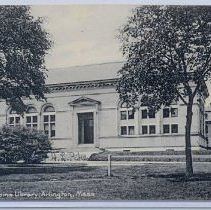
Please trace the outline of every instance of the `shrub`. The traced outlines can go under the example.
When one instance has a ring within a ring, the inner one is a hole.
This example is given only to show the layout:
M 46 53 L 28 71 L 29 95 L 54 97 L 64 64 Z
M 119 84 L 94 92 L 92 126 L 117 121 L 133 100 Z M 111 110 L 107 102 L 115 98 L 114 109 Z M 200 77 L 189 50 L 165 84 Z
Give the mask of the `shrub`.
M 48 136 L 41 131 L 24 127 L 15 127 L 3 126 L 0 130 L 0 163 L 16 163 L 19 161 L 23 161 L 26 163 L 39 163 L 45 159 L 47 158 L 47 156 L 48 152 L 52 149 L 51 147 L 51 143 L 48 138 Z

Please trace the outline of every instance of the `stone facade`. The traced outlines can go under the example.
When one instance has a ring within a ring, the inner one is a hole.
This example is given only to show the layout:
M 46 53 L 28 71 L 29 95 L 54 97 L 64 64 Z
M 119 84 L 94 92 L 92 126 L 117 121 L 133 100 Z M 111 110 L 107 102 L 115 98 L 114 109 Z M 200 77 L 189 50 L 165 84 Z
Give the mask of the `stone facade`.
M 1 102 L 0 125 L 7 123 L 13 126 L 17 124 L 21 124 L 40 129 L 45 131 L 52 140 L 54 148 L 65 152 L 80 151 L 99 151 L 99 149 L 140 151 L 147 150 L 165 150 L 169 149 L 180 150 L 184 150 L 185 140 L 185 123 L 186 107 L 181 103 L 173 104 L 169 107 L 165 107 L 155 114 L 148 111 L 146 107 L 142 107 L 138 108 L 134 111 L 125 107 L 120 102 L 115 86 L 118 78 L 100 77 L 96 78 L 93 72 L 96 66 L 93 65 L 90 71 L 81 71 L 81 75 L 85 72 L 90 78 L 90 73 L 94 77 L 88 80 L 84 79 L 81 81 L 71 81 L 71 76 L 66 75 L 66 81 L 56 84 L 47 84 L 51 91 L 47 96 L 47 101 L 25 100 L 26 103 L 29 107 L 24 117 L 20 117 L 16 114 L 6 105 L 4 101 Z M 195 101 L 193 108 L 192 141 L 192 145 L 193 149 L 206 148 L 210 146 L 204 136 L 204 98 L 198 95 Z M 112 64 L 105 64 L 100 66 L 101 71 L 115 67 L 112 71 L 116 72 L 120 69 L 114 69 L 122 64 L 110 63 Z M 70 74 L 71 69 L 67 70 Z

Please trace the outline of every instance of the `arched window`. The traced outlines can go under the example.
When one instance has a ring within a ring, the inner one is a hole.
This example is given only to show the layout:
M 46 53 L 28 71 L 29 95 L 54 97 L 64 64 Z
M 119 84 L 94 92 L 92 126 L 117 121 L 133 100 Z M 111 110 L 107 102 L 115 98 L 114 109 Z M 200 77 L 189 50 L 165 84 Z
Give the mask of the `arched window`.
M 49 105 L 45 107 L 43 111 L 43 116 L 44 132 L 50 137 L 55 137 L 55 110 L 53 106 Z
M 21 122 L 20 124 L 21 118 L 19 114 L 17 114 L 17 112 L 15 110 L 11 109 L 9 113 L 9 115 L 8 122 L 9 126 L 13 127 L 16 126 L 20 126 Z
M 31 106 L 27 108 L 26 113 L 26 126 L 29 128 L 37 129 L 38 125 L 38 116 L 37 109 L 33 107 L 31 107 Z

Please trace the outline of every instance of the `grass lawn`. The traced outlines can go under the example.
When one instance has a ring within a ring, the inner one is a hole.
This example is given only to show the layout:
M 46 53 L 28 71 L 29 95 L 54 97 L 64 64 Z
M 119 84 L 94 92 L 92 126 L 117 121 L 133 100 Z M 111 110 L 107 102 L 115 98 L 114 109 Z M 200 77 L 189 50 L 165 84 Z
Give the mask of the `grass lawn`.
M 113 177 L 107 177 L 105 167 L 86 167 L 82 169 L 65 173 L 37 174 L 13 174 L 0 176 L 0 200 L 56 200 L 60 199 L 77 200 L 170 200 L 207 200 L 211 199 L 211 163 L 194 163 L 195 177 L 190 181 L 185 180 L 182 173 L 184 172 L 185 164 L 183 163 L 172 163 L 164 164 L 160 163 L 148 164 L 137 166 L 117 166 L 112 169 Z

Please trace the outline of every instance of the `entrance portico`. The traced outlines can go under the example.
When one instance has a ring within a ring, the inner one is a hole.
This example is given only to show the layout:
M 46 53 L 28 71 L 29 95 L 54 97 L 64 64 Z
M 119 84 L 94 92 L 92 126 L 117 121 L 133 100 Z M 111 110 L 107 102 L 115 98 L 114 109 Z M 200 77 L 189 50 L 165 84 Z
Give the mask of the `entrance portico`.
M 74 144 L 75 146 L 84 147 L 98 147 L 99 143 L 98 142 L 98 114 L 100 102 L 92 99 L 84 97 L 81 97 L 77 99 L 69 103 L 69 104 L 72 108 L 72 113 L 73 125 L 72 123 L 73 129 L 73 138 Z

